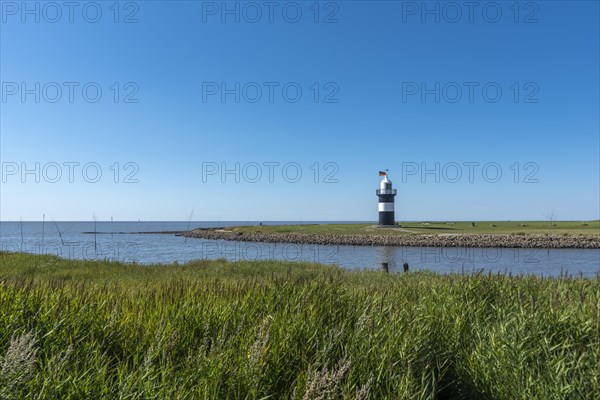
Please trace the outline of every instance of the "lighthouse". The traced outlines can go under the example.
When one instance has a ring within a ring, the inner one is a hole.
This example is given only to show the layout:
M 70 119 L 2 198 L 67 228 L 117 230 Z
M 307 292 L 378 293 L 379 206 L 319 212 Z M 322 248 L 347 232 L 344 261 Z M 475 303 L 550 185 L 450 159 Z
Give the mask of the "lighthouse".
M 387 172 L 380 171 L 379 176 L 383 178 L 380 184 L 380 188 L 376 191 L 379 201 L 378 210 L 379 208 L 379 226 L 386 226 L 395 225 L 394 204 L 394 198 L 396 195 L 396 189 L 392 189 L 392 182 L 388 178 Z

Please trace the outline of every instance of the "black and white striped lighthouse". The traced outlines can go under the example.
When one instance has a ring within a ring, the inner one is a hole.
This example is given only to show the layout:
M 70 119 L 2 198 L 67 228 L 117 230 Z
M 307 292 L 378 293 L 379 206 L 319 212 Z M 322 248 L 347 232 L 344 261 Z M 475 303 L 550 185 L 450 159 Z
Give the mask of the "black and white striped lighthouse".
M 379 199 L 379 203 L 378 207 L 379 211 L 379 225 L 384 226 L 395 225 L 394 204 L 394 198 L 396 195 L 396 189 L 392 189 L 392 182 L 388 178 L 387 172 L 380 171 L 378 175 L 384 177 L 380 183 L 380 188 L 376 192 Z

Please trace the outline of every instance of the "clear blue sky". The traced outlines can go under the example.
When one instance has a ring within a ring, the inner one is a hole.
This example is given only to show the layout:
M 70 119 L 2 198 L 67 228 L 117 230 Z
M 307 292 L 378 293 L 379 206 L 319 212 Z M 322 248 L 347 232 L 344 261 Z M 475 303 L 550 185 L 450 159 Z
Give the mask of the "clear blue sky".
M 396 205 L 397 220 L 542 220 L 553 210 L 555 219 L 598 220 L 600 209 L 599 76 L 599 3 L 595 1 L 483 2 L 471 11 L 464 3 L 428 2 L 424 10 L 421 2 L 383 1 L 320 2 L 317 13 L 313 2 L 280 2 L 271 9 L 263 3 L 229 2 L 225 11 L 221 2 L 181 1 L 121 2 L 117 11 L 112 2 L 78 3 L 73 9 L 48 7 L 46 3 L 2 1 L 1 45 L 1 146 L 2 174 L 0 216 L 1 220 L 42 220 L 90 220 L 94 214 L 99 220 L 186 220 L 194 209 L 194 220 L 377 220 L 378 169 L 388 169 L 398 193 Z M 234 174 L 205 174 L 224 164 L 229 170 L 240 164 L 239 183 Z M 239 103 L 234 92 L 221 97 L 222 84 L 233 91 L 239 82 Z M 439 164 L 439 174 L 420 175 L 423 167 L 434 170 Z M 255 183 L 256 163 L 261 166 L 262 177 Z M 269 162 L 278 163 L 269 182 Z M 38 162 L 40 171 L 23 175 L 23 167 L 35 170 Z M 95 184 L 95 170 L 100 168 L 103 174 Z M 72 161 L 74 174 L 70 182 L 68 164 Z M 303 177 L 293 183 L 297 166 Z M 87 175 L 82 178 L 82 167 L 89 162 Z M 98 86 L 103 95 L 93 103 Z M 303 95 L 294 103 L 298 86 Z M 474 165 L 471 183 L 468 165 Z M 457 164 L 463 175 L 456 180 Z M 498 168 L 503 175 L 494 183 Z M 63 174 L 56 179 L 57 164 Z

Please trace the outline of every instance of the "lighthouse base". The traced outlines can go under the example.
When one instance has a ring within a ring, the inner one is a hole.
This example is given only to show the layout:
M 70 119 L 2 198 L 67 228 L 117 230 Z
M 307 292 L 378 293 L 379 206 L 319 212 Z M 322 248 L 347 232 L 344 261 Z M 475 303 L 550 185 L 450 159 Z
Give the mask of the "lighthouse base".
M 395 217 L 394 212 L 387 211 L 385 212 L 379 212 L 379 225 L 384 226 L 394 226 L 395 224 Z

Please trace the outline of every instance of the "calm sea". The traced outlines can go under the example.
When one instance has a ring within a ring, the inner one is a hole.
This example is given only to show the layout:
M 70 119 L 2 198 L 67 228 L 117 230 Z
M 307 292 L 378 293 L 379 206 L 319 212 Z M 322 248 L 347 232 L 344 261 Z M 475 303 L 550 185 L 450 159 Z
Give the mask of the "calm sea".
M 39 254 L 52 254 L 71 259 L 105 259 L 146 264 L 160 262 L 184 262 L 195 259 L 262 260 L 267 259 L 328 263 L 351 269 L 378 269 L 382 262 L 388 262 L 392 271 L 401 271 L 403 263 L 408 262 L 411 270 L 425 269 L 442 273 L 484 271 L 518 274 L 535 274 L 547 276 L 557 276 L 562 274 L 581 275 L 592 277 L 600 274 L 600 249 L 517 249 L 406 247 L 328 246 L 220 241 L 184 238 L 166 234 L 142 234 L 138 232 L 178 231 L 202 227 L 220 227 L 258 224 L 238 221 L 234 222 L 97 222 L 95 227 L 93 222 L 0 222 L 0 249 L 7 251 L 20 251 Z M 282 224 L 307 224 L 311 221 L 265 222 L 269 225 Z M 99 234 L 87 234 L 83 232 L 98 232 Z

